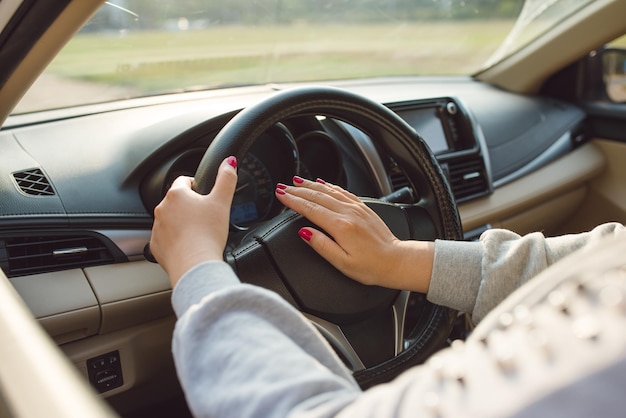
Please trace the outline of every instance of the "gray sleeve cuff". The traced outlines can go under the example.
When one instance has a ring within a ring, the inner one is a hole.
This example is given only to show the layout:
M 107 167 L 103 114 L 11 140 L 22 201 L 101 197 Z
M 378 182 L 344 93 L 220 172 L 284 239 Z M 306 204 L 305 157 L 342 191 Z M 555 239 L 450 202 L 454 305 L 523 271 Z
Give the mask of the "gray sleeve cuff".
M 187 271 L 179 281 L 173 290 L 172 297 L 172 304 L 177 317 L 181 317 L 188 309 L 194 305 L 199 303 L 204 297 L 217 290 L 237 285 L 241 283 L 232 269 L 226 262 L 220 261 L 208 261 L 198 265 Z
M 482 248 L 480 242 L 449 241 L 436 240 L 432 275 L 426 299 L 433 303 L 446 306 L 463 312 L 472 313 L 475 305 L 481 278 L 481 272 Z

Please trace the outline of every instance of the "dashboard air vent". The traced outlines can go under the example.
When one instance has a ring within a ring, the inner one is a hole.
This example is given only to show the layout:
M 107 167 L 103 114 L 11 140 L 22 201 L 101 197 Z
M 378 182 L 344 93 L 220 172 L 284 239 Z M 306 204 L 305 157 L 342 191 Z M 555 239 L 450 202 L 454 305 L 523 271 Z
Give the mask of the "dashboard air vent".
M 459 203 L 481 196 L 488 194 L 490 192 L 482 159 L 478 158 L 474 159 L 466 159 L 444 162 L 441 163 L 442 168 L 449 181 L 455 200 Z M 407 177 L 397 164 L 391 159 L 388 169 L 393 190 L 397 191 L 407 186 L 412 187 Z
M 412 187 L 408 179 L 404 173 L 397 164 L 394 163 L 390 169 L 390 173 L 389 174 L 392 187 L 393 191 L 401 190 L 403 187 Z
M 14 173 L 12 174 L 20 190 L 27 195 L 39 196 L 54 195 L 55 193 L 50 183 L 44 174 L 40 169 L 32 169 Z
M 473 159 L 469 160 L 466 159 L 462 160 L 450 161 L 442 165 L 449 175 L 449 179 L 453 194 L 458 203 L 476 197 L 487 194 L 489 191 L 488 183 L 486 178 L 484 165 L 482 159 Z
M 43 236 L 23 236 L 0 239 L 0 263 L 6 274 L 10 277 L 75 268 L 79 268 L 118 261 L 110 249 L 97 237 L 86 235 L 57 235 Z

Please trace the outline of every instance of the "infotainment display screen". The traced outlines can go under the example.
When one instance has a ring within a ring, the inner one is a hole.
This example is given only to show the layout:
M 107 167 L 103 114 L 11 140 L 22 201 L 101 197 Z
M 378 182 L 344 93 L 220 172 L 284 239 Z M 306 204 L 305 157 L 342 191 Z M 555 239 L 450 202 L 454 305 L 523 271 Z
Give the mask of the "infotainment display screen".
M 419 108 L 399 111 L 396 113 L 418 132 L 422 136 L 429 146 L 433 153 L 437 154 L 449 150 L 448 142 L 436 107 L 431 107 L 427 108 Z

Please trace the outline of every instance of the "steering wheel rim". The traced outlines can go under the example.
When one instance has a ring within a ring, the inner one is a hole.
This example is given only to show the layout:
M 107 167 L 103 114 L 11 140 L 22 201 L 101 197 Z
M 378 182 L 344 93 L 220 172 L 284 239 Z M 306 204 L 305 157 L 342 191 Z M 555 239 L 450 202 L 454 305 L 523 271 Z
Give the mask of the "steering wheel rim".
M 231 154 L 241 160 L 258 137 L 277 122 L 298 115 L 320 115 L 344 121 L 365 132 L 395 160 L 417 190 L 421 200 L 416 204 L 400 206 L 373 200 L 365 202 L 379 214 L 388 225 L 397 223 L 398 218 L 408 219 L 406 226 L 390 229 L 401 239 L 441 239 L 458 240 L 462 238 L 460 219 L 450 188 L 436 159 L 420 135 L 387 107 L 359 95 L 341 89 L 329 87 L 300 87 L 279 92 L 260 102 L 239 112 L 219 133 L 208 148 L 195 173 L 194 188 L 198 193 L 207 194 L 212 189 L 220 162 Z M 247 241 L 226 255 L 226 259 L 233 267 L 243 282 L 248 281 L 275 290 L 309 317 L 332 343 L 342 345 L 339 351 L 344 355 L 353 348 L 335 340 L 351 327 L 350 321 L 356 322 L 362 312 L 354 312 L 361 300 L 374 300 L 365 308 L 377 312 L 393 300 L 394 310 L 398 301 L 408 301 L 408 293 L 362 285 L 346 278 L 300 241 L 295 231 L 307 222 L 300 215 L 287 211 L 253 231 Z M 426 319 L 415 340 L 409 347 L 374 365 L 370 365 L 353 373 L 363 388 L 389 380 L 410 366 L 423 362 L 430 354 L 443 345 L 451 330 L 456 314 L 453 310 L 424 301 Z M 320 301 L 321 293 L 310 284 L 323 277 L 328 279 L 322 286 L 336 286 L 336 294 L 355 299 L 347 308 L 336 312 L 335 305 Z M 291 253 L 319 273 L 299 280 L 294 276 L 298 270 L 277 262 L 287 253 L 291 259 Z M 429 218 L 431 232 L 424 235 L 423 228 L 429 229 Z M 396 328 L 394 338 L 398 341 Z M 269 278 L 275 274 L 277 279 Z

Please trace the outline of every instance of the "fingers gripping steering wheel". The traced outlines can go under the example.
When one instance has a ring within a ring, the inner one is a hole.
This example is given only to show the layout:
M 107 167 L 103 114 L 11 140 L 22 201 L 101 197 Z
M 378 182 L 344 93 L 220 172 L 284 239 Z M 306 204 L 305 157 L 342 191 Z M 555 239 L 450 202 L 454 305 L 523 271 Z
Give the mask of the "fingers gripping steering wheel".
M 390 380 L 405 369 L 422 362 L 433 352 L 442 346 L 449 334 L 456 314 L 453 310 L 432 304 L 422 295 L 360 284 L 346 277 L 319 256 L 298 237 L 297 230 L 311 223 L 299 215 L 289 210 L 251 231 L 247 240 L 226 254 L 226 258 L 243 282 L 252 283 L 274 290 L 295 306 L 315 324 L 353 371 L 358 382 L 364 387 Z M 433 240 L 437 238 L 456 240 L 462 236 L 458 212 L 449 187 L 437 162 L 428 147 L 415 131 L 389 109 L 363 97 L 340 89 L 324 87 L 306 87 L 282 91 L 261 102 L 238 113 L 220 132 L 208 148 L 195 174 L 195 190 L 205 195 L 212 189 L 220 162 L 231 154 L 242 160 L 255 140 L 265 131 L 278 122 L 296 115 L 320 115 L 344 121 L 363 131 L 397 162 L 421 197 L 418 203 L 400 206 L 372 199 L 365 201 L 385 222 L 399 239 Z

